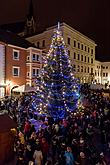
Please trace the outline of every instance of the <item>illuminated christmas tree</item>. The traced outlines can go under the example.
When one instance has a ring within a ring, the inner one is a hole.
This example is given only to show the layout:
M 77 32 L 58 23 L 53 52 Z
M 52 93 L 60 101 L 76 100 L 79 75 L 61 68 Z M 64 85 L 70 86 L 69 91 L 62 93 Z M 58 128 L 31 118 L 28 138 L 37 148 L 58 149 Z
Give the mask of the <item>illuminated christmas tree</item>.
M 77 106 L 77 102 L 79 97 L 79 87 L 73 75 L 69 57 L 68 54 L 62 35 L 59 24 L 58 23 L 58 28 L 55 30 L 52 38 L 52 42 L 50 46 L 50 49 L 48 53 L 42 70 L 39 79 L 35 82 L 37 82 L 38 89 L 36 92 L 36 98 L 34 99 L 32 104 L 33 104 L 35 108 L 38 113 L 47 113 L 51 116 L 55 118 L 65 118 L 67 115 L 75 110 Z

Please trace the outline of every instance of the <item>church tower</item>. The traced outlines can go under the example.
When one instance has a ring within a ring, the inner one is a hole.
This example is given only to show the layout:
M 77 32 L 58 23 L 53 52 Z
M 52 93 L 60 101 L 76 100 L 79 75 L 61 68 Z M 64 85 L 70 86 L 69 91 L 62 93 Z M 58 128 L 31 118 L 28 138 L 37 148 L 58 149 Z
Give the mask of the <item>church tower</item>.
M 32 0 L 30 0 L 29 11 L 28 11 L 26 23 L 24 31 L 24 36 L 28 36 L 34 34 L 35 34 L 37 28 L 36 27 L 36 21 L 34 15 L 33 5 Z

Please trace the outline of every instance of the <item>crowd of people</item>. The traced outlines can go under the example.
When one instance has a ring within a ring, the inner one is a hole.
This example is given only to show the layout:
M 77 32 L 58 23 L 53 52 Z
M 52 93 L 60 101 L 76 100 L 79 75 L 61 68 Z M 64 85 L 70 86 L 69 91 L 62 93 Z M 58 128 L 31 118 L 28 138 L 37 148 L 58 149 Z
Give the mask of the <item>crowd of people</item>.
M 0 104 L 1 109 L 6 109 L 8 113 L 18 125 L 18 127 L 15 136 L 15 142 L 14 149 L 17 160 L 17 165 L 110 165 L 110 98 L 103 96 L 103 91 L 95 90 L 96 91 L 90 90 L 88 86 L 82 86 L 80 92 L 82 105 L 86 100 L 86 105 L 82 106 L 82 109 L 77 109 L 75 113 L 72 113 L 64 119 L 58 119 L 54 120 L 51 116 L 42 116 L 37 118 L 32 111 L 28 109 L 31 100 L 31 96 L 23 96 L 19 98 L 14 98 L 16 97 L 10 98 L 6 97 Z M 37 131 L 34 126 L 30 121 L 31 118 L 36 118 L 36 120 L 41 120 L 46 125 L 45 130 L 41 125 Z

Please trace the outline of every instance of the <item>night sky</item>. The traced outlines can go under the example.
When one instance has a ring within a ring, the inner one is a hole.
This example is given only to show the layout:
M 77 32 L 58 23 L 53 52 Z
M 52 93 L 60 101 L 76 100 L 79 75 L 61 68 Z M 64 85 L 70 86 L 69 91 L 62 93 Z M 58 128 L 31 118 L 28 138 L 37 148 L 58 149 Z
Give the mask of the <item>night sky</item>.
M 57 24 L 58 21 L 66 23 L 82 33 L 86 35 L 95 41 L 97 45 L 96 52 L 96 56 L 98 59 L 102 59 L 104 61 L 110 60 L 110 8 L 110 0 L 33 0 L 34 8 L 34 15 L 35 15 L 38 22 L 38 25 L 41 29 L 53 25 Z M 29 4 L 30 0 L 1 0 L 0 5 L 0 25 L 9 23 L 20 22 L 25 20 L 28 12 Z

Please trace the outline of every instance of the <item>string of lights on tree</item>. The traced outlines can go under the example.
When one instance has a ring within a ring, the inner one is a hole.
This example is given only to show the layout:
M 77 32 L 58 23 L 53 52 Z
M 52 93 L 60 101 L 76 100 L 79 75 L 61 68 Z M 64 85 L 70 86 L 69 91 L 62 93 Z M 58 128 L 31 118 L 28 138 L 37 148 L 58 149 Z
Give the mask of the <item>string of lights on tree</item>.
M 58 22 L 58 27 L 54 31 L 52 39 L 52 42 L 48 53 L 39 77 L 36 81 L 37 89 L 35 98 L 33 100 L 32 104 L 34 108 L 38 113 L 43 114 L 47 113 L 48 114 L 54 118 L 65 118 L 69 113 L 74 111 L 77 107 L 77 104 L 79 96 L 79 86 L 76 79 L 74 77 L 72 72 L 72 68 L 68 54 L 63 38 L 62 32 L 60 28 L 60 24 Z

